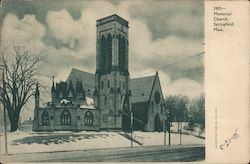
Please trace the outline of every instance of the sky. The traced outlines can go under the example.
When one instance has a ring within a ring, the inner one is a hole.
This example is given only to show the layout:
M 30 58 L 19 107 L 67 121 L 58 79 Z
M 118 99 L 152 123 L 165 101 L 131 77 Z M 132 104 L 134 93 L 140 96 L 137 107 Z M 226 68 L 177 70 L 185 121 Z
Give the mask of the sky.
M 52 76 L 55 76 L 56 81 L 65 80 L 72 68 L 80 69 L 88 72 L 95 73 L 96 58 L 96 20 L 113 14 L 117 14 L 129 22 L 129 70 L 131 78 L 153 75 L 158 70 L 164 96 L 172 94 L 194 97 L 199 96 L 204 90 L 204 51 L 204 2 L 196 0 L 192 1 L 188 0 L 163 1 L 159 0 L 94 0 L 90 1 L 84 0 L 77 0 L 73 1 L 67 0 L 20 0 L 18 1 L 10 0 L 3 1 L 2 22 L 2 38 L 3 44 L 7 45 L 26 44 L 44 53 L 43 73 L 40 80 L 50 88 Z

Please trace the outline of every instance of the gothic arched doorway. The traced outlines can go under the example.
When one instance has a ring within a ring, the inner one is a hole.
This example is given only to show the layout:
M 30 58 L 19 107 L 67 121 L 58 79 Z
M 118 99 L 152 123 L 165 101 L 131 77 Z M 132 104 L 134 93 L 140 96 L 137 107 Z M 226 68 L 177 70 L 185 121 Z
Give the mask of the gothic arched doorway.
M 94 116 L 92 112 L 91 111 L 87 111 L 85 114 L 84 119 L 84 124 L 87 126 L 93 126 L 94 118 Z
M 162 131 L 162 123 L 161 123 L 159 114 L 157 113 L 154 119 L 154 131 L 158 131 L 158 132 Z

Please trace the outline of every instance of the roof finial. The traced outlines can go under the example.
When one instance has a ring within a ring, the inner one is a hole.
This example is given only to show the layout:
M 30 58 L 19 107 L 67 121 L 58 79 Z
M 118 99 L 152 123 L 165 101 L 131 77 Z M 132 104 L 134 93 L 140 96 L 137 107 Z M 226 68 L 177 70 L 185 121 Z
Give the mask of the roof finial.
M 55 90 L 54 78 L 56 77 L 52 76 L 53 81 L 52 82 L 52 87 L 51 91 L 54 92 Z
M 36 88 L 38 88 L 38 79 L 36 82 Z

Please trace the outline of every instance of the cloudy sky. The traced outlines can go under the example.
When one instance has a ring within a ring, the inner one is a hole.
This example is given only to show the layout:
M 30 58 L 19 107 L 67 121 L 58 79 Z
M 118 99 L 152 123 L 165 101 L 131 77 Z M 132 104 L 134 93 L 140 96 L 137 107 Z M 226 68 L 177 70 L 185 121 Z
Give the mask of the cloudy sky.
M 136 0 L 109 0 L 91 1 L 77 0 L 73 1 L 69 0 L 20 0 L 18 1 L 6 0 L 3 3 L 2 37 L 4 44 L 8 45 L 15 44 L 28 44 L 44 52 L 46 57 L 44 63 L 44 74 L 43 81 L 47 82 L 51 82 L 51 78 L 54 74 L 57 81 L 65 80 L 73 67 L 94 73 L 95 69 L 96 37 L 96 20 L 116 13 L 120 16 L 129 21 L 129 69 L 131 78 L 153 75 L 158 69 L 164 95 L 175 94 L 181 94 L 193 97 L 199 95 L 204 89 L 204 66 L 203 62 L 204 54 L 199 54 L 204 51 L 204 1 L 184 1 Z

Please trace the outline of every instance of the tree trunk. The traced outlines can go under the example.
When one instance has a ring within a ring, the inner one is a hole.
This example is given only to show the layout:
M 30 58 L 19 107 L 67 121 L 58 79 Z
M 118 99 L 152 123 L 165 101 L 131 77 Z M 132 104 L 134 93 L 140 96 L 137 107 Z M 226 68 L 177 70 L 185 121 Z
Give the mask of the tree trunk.
M 13 119 L 9 122 L 11 123 L 11 127 L 10 132 L 13 132 L 17 130 L 18 126 L 18 119 Z
M 16 112 L 12 118 L 10 118 L 11 127 L 10 132 L 13 132 L 17 130 L 18 129 L 19 117 L 20 113 L 19 110 L 14 111 Z

